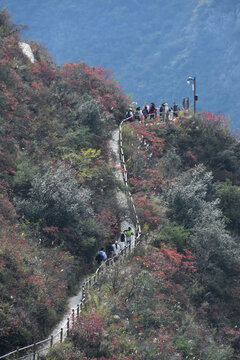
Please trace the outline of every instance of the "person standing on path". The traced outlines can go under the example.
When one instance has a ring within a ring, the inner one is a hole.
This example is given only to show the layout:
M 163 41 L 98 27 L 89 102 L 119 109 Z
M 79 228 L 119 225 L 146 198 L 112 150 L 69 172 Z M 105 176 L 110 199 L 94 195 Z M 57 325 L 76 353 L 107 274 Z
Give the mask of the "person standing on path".
M 149 107 L 147 103 L 146 102 L 142 109 L 142 113 L 144 117 L 145 121 L 147 119 L 149 112 Z
M 131 228 L 132 227 L 128 227 L 128 229 L 123 232 L 125 232 L 127 245 L 131 244 L 129 245 L 131 245 L 132 239 L 132 237 L 134 234 Z
M 174 102 L 173 103 L 173 108 L 172 106 L 173 110 L 173 118 L 177 118 L 180 110 L 179 106 Z
M 107 258 L 111 258 L 112 254 L 114 250 L 113 245 L 112 243 L 108 243 L 106 246 L 106 250 Z
M 133 112 L 132 108 L 128 108 L 130 109 L 126 112 L 126 117 L 128 120 L 128 121 L 132 122 L 133 120 Z
M 156 117 L 157 111 L 155 104 L 152 102 L 151 102 L 149 110 L 150 119 L 154 119 Z
M 116 240 L 115 243 L 113 245 L 113 250 L 115 255 L 118 255 L 121 249 L 120 250 L 120 246 Z
M 125 238 L 125 234 L 123 231 L 120 236 L 120 240 L 119 243 L 121 250 L 124 249 L 125 245 L 126 247 Z

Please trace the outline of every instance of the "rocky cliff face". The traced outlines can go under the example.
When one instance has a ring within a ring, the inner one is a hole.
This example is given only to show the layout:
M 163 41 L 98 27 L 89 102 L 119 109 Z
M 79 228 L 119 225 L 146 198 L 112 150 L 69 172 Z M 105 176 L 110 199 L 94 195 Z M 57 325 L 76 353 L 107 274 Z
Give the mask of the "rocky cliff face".
M 30 46 L 30 45 L 24 42 L 19 42 L 19 46 L 22 50 L 23 54 L 27 56 L 32 63 L 34 63 L 35 62 L 34 55 Z

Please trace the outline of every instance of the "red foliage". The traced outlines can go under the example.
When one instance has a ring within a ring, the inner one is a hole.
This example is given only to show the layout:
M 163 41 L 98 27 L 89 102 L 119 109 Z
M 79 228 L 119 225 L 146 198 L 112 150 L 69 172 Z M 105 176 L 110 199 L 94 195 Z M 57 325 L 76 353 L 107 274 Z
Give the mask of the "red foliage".
M 153 206 L 152 202 L 146 199 L 139 193 L 139 195 L 135 195 L 134 198 L 134 202 L 137 209 L 137 211 L 141 219 L 141 222 L 146 224 L 150 225 L 151 229 L 153 229 L 157 227 L 159 223 L 160 219 L 158 215 L 157 217 L 154 213 Z
M 7 190 L 5 186 L 0 185 L 0 215 L 1 213 L 0 219 L 0 223 L 2 227 L 7 222 L 13 223 L 17 219 L 17 215 L 14 207 L 10 201 L 8 197 Z
M 127 104 L 128 102 L 126 98 L 123 94 L 121 89 L 117 82 L 112 79 L 111 76 L 113 72 L 108 69 L 104 69 L 97 66 L 91 67 L 82 62 L 79 62 L 74 64 L 70 63 L 65 64 L 64 67 L 60 69 L 60 73 L 63 78 L 67 80 L 68 84 L 69 82 L 73 88 L 79 90 L 82 94 L 87 92 L 100 102 L 102 109 L 108 113 L 114 113 L 117 118 L 120 114 L 120 109 L 121 103 Z
M 186 159 L 187 157 L 190 161 L 191 159 L 192 165 L 192 166 L 199 163 L 198 162 L 198 161 L 196 157 L 193 153 L 192 151 L 187 151 L 186 154 Z
M 167 247 L 163 242 L 160 249 L 156 249 L 149 254 L 148 257 L 142 258 L 138 257 L 134 258 L 142 263 L 145 266 L 150 269 L 152 269 L 154 275 L 161 278 L 165 279 L 169 279 L 173 278 L 177 274 L 182 273 L 187 274 L 191 274 L 197 271 L 194 265 L 194 255 L 188 250 L 184 248 L 184 253 L 180 253 L 176 250 L 172 248 Z
M 103 209 L 100 214 L 96 214 L 95 217 L 96 220 L 101 224 L 103 224 L 106 230 L 105 231 L 107 237 L 112 238 L 119 232 L 119 227 L 118 220 L 114 214 L 112 213 L 111 209 Z
M 50 84 L 51 81 L 56 78 L 56 72 L 51 68 L 49 64 L 42 60 L 39 62 L 37 62 L 33 64 L 31 68 L 32 72 L 36 75 L 43 81 L 47 84 Z
M 137 135 L 142 139 L 142 142 L 147 141 L 152 148 L 155 154 L 158 155 L 162 154 L 162 152 L 164 148 L 165 140 L 156 135 L 154 131 L 155 129 L 155 127 L 148 127 L 146 126 L 147 124 L 143 122 L 144 123 L 138 124 L 137 123 L 134 127 L 135 130 Z M 153 124 L 154 125 L 155 125 L 154 121 Z
M 79 320 L 76 323 L 71 330 L 71 334 L 73 337 L 76 333 L 80 334 L 81 338 L 83 338 L 86 342 L 94 344 L 98 342 L 100 339 L 102 335 L 103 331 L 106 327 L 106 325 L 103 319 L 103 316 L 92 312 L 91 313 L 83 314 Z

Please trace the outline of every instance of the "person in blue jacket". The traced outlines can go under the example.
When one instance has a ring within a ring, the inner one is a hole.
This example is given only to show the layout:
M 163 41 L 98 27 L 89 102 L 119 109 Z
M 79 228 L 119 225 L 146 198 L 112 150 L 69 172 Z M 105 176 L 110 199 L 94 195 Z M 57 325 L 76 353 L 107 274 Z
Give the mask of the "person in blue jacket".
M 102 261 L 105 261 L 107 258 L 107 256 L 103 248 L 102 247 L 100 251 L 98 251 L 98 252 L 95 259 L 97 261 L 98 265 L 101 265 Z

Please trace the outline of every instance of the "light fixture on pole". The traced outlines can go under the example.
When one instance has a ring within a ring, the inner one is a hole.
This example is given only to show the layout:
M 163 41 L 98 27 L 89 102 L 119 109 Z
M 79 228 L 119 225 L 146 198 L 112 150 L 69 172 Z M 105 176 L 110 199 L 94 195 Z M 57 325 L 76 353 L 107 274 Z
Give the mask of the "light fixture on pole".
M 196 95 L 196 77 L 188 77 L 187 80 L 187 84 L 190 84 L 191 81 L 193 81 L 193 85 L 194 97 L 194 115 L 196 112 L 196 101 L 198 101 L 198 95 Z

